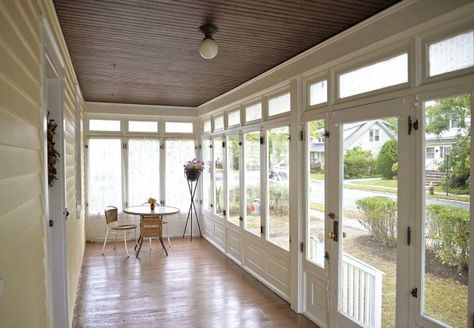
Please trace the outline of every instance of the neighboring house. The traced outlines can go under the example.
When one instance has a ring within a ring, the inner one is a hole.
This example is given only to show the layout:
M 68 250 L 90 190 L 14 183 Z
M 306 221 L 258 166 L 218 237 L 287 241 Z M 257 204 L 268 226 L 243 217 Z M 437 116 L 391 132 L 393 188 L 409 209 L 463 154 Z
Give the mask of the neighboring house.
M 377 156 L 379 153 L 383 145 L 389 140 L 396 138 L 396 135 L 394 131 L 390 129 L 388 123 L 383 120 L 373 120 L 347 124 L 344 125 L 343 137 L 344 139 L 343 143 L 344 151 L 358 147 L 365 151 L 370 151 L 373 156 Z M 310 151 L 311 154 L 310 163 L 319 163 L 324 164 L 324 141 L 322 137 L 320 138 L 315 138 L 311 140 Z M 320 136 L 324 133 L 324 129 L 317 130 Z
M 437 171 L 442 162 L 446 160 L 446 156 L 451 151 L 452 145 L 456 140 L 457 136 L 463 133 L 462 129 L 459 128 L 459 123 L 455 120 L 450 120 L 449 126 L 450 126 L 449 130 L 439 135 L 433 134 L 426 134 L 425 139 L 426 153 L 425 151 L 425 169 L 431 171 Z M 470 117 L 466 117 L 466 124 L 469 125 L 470 123 Z

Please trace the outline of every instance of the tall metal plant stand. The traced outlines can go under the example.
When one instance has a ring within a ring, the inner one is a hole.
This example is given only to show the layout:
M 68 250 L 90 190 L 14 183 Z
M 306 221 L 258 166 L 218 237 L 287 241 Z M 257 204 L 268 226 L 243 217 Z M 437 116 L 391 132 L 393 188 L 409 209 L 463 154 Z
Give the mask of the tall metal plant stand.
M 191 200 L 188 212 L 187 214 L 187 218 L 183 234 L 183 239 L 185 236 L 189 220 L 190 222 L 190 230 L 191 228 L 190 236 L 192 242 L 193 235 L 193 231 L 192 227 L 193 223 L 193 212 L 198 225 L 200 236 L 202 239 L 202 234 L 200 226 L 196 208 L 195 206 L 194 199 L 197 188 L 199 178 L 198 177 L 195 181 L 189 180 L 187 180 L 189 190 L 190 194 Z

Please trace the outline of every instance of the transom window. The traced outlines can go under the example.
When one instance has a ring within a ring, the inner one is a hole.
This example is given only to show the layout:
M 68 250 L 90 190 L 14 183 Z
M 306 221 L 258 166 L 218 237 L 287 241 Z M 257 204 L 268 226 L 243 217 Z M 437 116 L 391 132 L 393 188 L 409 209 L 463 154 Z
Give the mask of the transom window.
M 90 119 L 89 122 L 89 130 L 92 131 L 100 131 L 113 132 L 120 131 L 121 129 L 121 124 L 120 120 L 108 120 L 94 119 Z
M 228 115 L 228 126 L 240 125 L 240 110 L 236 110 L 231 112 Z
M 193 123 L 189 122 L 165 122 L 165 132 L 168 133 L 193 133 Z
M 324 103 L 328 102 L 327 101 L 327 80 L 323 80 L 325 81 L 321 81 L 311 84 L 309 87 L 309 105 L 312 106 Z
M 219 116 L 214 119 L 214 129 L 216 130 L 225 128 L 224 127 L 224 119 L 223 115 Z
M 285 94 L 269 99 L 268 104 L 268 115 L 271 116 L 277 115 L 282 113 L 289 112 L 291 109 L 291 100 L 290 93 L 285 93 Z
M 245 108 L 245 121 L 248 122 L 260 119 L 262 118 L 262 105 L 260 102 L 253 105 L 249 106 Z
M 340 98 L 343 98 L 396 85 L 408 82 L 408 53 L 406 53 L 386 59 L 351 71 L 340 75 L 339 78 L 339 94 Z
M 145 132 L 154 133 L 158 132 L 158 125 L 156 121 L 129 121 L 128 124 L 128 131 L 131 132 Z

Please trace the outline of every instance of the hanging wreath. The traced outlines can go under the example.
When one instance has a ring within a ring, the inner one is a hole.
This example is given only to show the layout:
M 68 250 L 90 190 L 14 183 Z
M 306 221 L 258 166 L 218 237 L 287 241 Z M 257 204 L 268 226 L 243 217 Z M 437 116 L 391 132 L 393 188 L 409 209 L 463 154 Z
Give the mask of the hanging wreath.
M 48 160 L 48 183 L 51 188 L 57 179 L 57 172 L 56 165 L 60 156 L 59 152 L 55 148 L 55 141 L 54 141 L 56 134 L 57 124 L 54 119 L 50 119 L 50 113 L 48 110 L 47 119 L 47 138 Z

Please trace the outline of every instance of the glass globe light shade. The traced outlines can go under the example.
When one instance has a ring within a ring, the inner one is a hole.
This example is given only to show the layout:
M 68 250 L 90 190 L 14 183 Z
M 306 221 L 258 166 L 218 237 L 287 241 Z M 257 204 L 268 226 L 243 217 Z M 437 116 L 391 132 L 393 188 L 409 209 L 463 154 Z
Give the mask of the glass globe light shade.
M 202 40 L 202 41 L 199 48 L 199 52 L 202 57 L 206 59 L 211 59 L 215 57 L 217 55 L 218 51 L 218 47 L 216 43 L 212 37 L 207 37 Z

